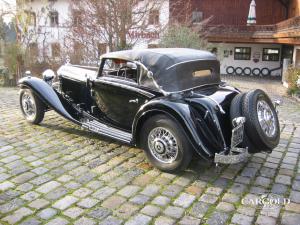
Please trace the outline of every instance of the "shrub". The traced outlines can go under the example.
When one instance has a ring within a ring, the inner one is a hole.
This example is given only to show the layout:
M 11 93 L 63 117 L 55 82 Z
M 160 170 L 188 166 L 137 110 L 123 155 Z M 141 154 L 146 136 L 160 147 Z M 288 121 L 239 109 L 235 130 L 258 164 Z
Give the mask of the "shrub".
M 292 67 L 292 66 L 288 68 L 287 73 L 288 91 L 289 94 L 291 95 L 295 94 L 296 95 L 300 95 L 300 90 L 299 83 L 297 83 L 300 78 L 300 69 L 295 67 Z
M 208 42 L 205 37 L 201 37 L 201 35 L 190 27 L 184 25 L 180 25 L 176 25 L 170 26 L 166 33 L 163 36 L 160 43 L 160 47 L 171 48 L 184 48 L 203 49 L 207 49 L 208 47 Z

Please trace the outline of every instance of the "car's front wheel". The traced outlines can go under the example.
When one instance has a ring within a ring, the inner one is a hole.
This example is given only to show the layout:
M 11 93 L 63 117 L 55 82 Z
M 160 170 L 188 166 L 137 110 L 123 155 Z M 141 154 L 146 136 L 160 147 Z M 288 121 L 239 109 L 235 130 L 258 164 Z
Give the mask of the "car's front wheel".
M 21 89 L 20 94 L 20 104 L 21 110 L 23 115 L 27 121 L 33 124 L 38 124 L 43 120 L 45 112 L 45 106 L 43 102 L 29 89 Z
M 141 130 L 141 144 L 148 158 L 152 165 L 161 170 L 167 172 L 177 172 L 185 169 L 189 164 L 191 160 L 193 153 L 191 146 L 181 126 L 172 119 L 164 115 L 157 115 L 148 119 L 144 124 Z

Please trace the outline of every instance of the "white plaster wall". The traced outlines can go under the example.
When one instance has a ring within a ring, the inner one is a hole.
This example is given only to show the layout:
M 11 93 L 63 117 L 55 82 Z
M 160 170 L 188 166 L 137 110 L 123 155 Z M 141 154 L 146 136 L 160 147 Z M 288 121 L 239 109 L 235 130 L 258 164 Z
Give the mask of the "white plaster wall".
M 46 29 L 51 32 L 53 32 L 53 33 L 52 37 L 48 40 L 50 43 L 52 38 L 56 41 L 60 39 L 60 38 L 61 37 L 57 35 L 63 35 L 65 32 L 66 28 L 66 24 L 69 18 L 69 9 L 70 1 L 66 0 L 60 0 L 54 1 L 50 3 L 49 2 L 44 0 L 40 1 L 34 0 L 36 1 L 31 2 L 26 5 L 24 9 L 32 11 L 36 13 L 37 21 L 37 27 L 39 26 L 42 28 Z M 55 27 L 51 27 L 50 24 L 50 20 L 48 14 L 49 10 L 57 11 L 59 15 L 59 26 Z M 44 12 L 43 14 L 43 10 L 44 8 Z
M 46 49 L 47 54 L 51 55 L 51 43 L 59 43 L 63 45 L 65 35 L 68 29 L 66 25 L 70 16 L 69 13 L 70 0 L 59 0 L 51 2 L 44 0 L 34 0 L 34 1 L 27 3 L 23 9 L 30 11 L 35 12 L 36 16 L 36 27 L 31 26 L 29 29 L 40 29 L 39 33 L 46 33 L 46 35 L 39 35 L 37 40 L 37 44 L 41 50 L 44 41 Z M 57 11 L 58 15 L 59 25 L 52 27 L 50 25 L 50 21 L 48 13 L 49 13 L 49 10 Z
M 39 21 L 36 28 L 39 26 L 42 30 L 47 32 L 46 44 L 49 44 L 59 42 L 63 45 L 65 35 L 68 30 L 66 24 L 70 17 L 70 10 L 69 12 L 70 0 L 58 0 L 50 3 L 46 0 L 35 0 L 32 2 L 27 3 L 23 9 L 35 12 L 37 16 L 37 21 Z M 169 19 L 169 0 L 162 0 L 159 10 L 160 10 L 160 26 L 163 28 L 167 26 Z M 59 16 L 59 27 L 51 27 L 49 18 L 47 13 L 42 13 L 42 9 L 48 7 L 58 12 Z M 160 39 L 146 39 L 142 39 L 136 40 L 133 48 L 147 48 L 149 43 L 152 44 L 158 44 Z M 42 37 L 37 40 L 39 47 L 41 47 L 44 38 Z M 155 26 L 149 26 L 146 32 L 150 31 L 155 31 Z M 51 56 L 51 48 L 49 48 L 48 52 Z M 31 29 L 35 29 L 32 26 Z M 143 4 L 143 2 L 140 3 Z
M 220 58 L 221 64 L 221 72 L 222 74 L 226 74 L 226 68 L 229 66 L 245 68 L 246 67 L 250 67 L 251 69 L 256 68 L 262 69 L 263 68 L 274 69 L 280 67 L 280 60 L 276 62 L 268 61 L 262 61 L 263 48 L 279 48 L 281 52 L 281 45 L 275 44 L 246 44 L 242 43 L 226 44 L 221 43 L 219 44 L 213 44 L 218 50 L 218 58 Z M 251 47 L 251 60 L 234 60 L 234 51 L 235 47 Z M 260 53 L 259 63 L 258 61 L 256 64 L 253 60 L 253 57 L 255 53 Z M 224 50 L 232 51 L 232 55 L 231 55 L 227 58 L 224 57 Z M 281 75 L 281 70 L 277 70 L 271 73 L 275 76 Z
M 159 10 L 159 36 L 161 37 L 163 34 L 163 30 L 165 30 L 168 25 L 169 21 L 169 1 L 167 0 L 162 0 L 161 3 Z M 159 40 L 161 39 L 151 39 L 153 40 L 147 39 L 141 39 L 137 41 L 134 46 L 133 49 L 140 49 L 147 48 L 148 46 L 148 44 L 159 44 Z M 149 31 L 155 31 L 155 27 L 152 25 L 151 24 L 148 28 Z

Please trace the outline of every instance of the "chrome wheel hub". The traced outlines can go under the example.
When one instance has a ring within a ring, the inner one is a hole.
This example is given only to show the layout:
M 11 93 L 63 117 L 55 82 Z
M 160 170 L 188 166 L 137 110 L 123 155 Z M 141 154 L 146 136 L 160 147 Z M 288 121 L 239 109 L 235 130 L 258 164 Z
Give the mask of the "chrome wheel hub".
M 151 153 L 154 157 L 156 159 L 161 162 L 166 163 L 170 163 L 174 162 L 178 154 L 178 150 L 177 141 L 175 137 L 168 129 L 162 127 L 158 127 L 151 130 L 151 131 L 148 136 L 148 146 Z
M 34 99 L 31 93 L 25 92 L 23 95 L 21 100 L 22 104 L 22 108 L 25 115 L 27 119 L 34 119 L 34 118 L 36 114 L 36 107 Z
M 257 104 L 257 108 L 258 118 L 260 125 L 265 134 L 269 137 L 273 137 L 275 135 L 276 131 L 276 126 L 274 114 L 267 102 L 263 100 L 259 100 Z

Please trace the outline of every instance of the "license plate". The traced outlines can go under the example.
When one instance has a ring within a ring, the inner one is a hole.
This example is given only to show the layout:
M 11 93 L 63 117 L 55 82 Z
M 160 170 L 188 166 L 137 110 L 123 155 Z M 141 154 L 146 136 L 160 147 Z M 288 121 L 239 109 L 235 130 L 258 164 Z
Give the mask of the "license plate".
M 236 147 L 239 144 L 243 141 L 244 125 L 243 123 L 239 125 L 232 130 L 231 147 L 232 148 Z

